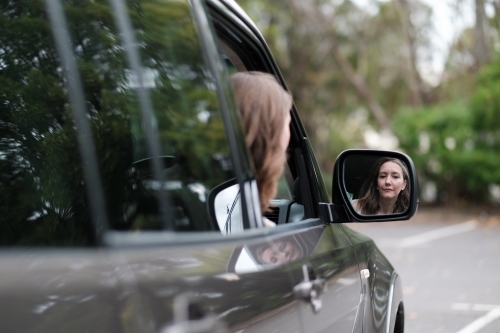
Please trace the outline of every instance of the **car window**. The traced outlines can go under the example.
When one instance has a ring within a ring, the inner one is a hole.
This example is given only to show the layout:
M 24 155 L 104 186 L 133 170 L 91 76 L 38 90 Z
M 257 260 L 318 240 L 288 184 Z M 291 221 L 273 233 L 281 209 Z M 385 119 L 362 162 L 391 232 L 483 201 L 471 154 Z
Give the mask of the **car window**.
M 217 41 L 218 49 L 220 57 L 226 68 L 228 73 L 231 74 L 243 71 L 247 71 L 247 67 L 246 67 L 244 62 L 233 47 L 228 44 L 222 39 L 218 37 Z M 291 189 L 294 180 L 289 180 L 290 177 L 292 177 L 287 165 L 285 173 L 289 173 L 289 177 L 286 177 L 284 173 L 279 179 L 277 191 L 275 199 L 292 199 Z
M 62 57 L 54 42 L 53 31 L 44 7 L 31 1 L 28 5 L 9 2 L 11 7 L 2 11 L 2 20 L 8 28 L 0 33 L 0 101 L 3 110 L 0 116 L 0 244 L 5 246 L 18 245 L 88 245 L 94 242 L 94 227 L 91 222 L 89 202 L 96 193 L 87 193 L 87 182 L 98 182 L 103 193 L 104 205 L 110 229 L 132 231 L 165 229 L 159 209 L 167 207 L 164 212 L 171 222 L 167 227 L 177 231 L 201 231 L 218 230 L 216 224 L 208 218 L 206 199 L 213 187 L 235 177 L 213 77 L 206 63 L 188 1 L 171 0 L 155 1 L 135 1 L 125 11 L 130 21 L 131 31 L 125 31 L 115 22 L 115 10 L 109 6 L 109 1 L 88 1 L 64 2 L 63 16 L 70 39 L 65 41 L 77 66 L 74 72 L 67 71 L 60 61 Z M 90 133 L 82 132 L 74 123 L 75 103 L 69 99 L 70 80 L 80 81 L 83 99 L 81 105 L 90 124 Z M 99 177 L 85 178 L 85 168 L 92 162 L 82 160 L 78 137 L 92 137 Z M 125 44 L 127 34 L 134 36 L 135 44 L 132 49 Z M 155 132 L 153 143 L 144 123 L 144 118 Z M 160 175 L 152 168 L 153 162 L 160 164 Z M 151 115 L 143 117 L 149 107 Z M 138 68 L 133 67 L 135 55 Z
M 232 27 L 224 22 L 216 21 L 217 44 L 220 57 L 225 65 L 227 70 L 230 74 L 238 72 L 253 70 L 265 71 L 264 60 L 259 56 L 257 51 L 252 47 L 250 42 L 244 38 L 240 38 L 239 33 Z M 284 199 L 286 203 L 293 200 L 293 188 L 295 179 L 287 163 L 283 174 L 279 179 L 277 191 L 273 201 L 271 203 L 271 208 L 273 212 L 265 212 L 263 215 L 277 223 L 275 212 L 280 209 L 276 206 Z M 225 217 L 218 221 L 225 221 Z M 217 16 L 214 12 L 212 15 Z M 291 159 L 289 162 L 294 163 Z

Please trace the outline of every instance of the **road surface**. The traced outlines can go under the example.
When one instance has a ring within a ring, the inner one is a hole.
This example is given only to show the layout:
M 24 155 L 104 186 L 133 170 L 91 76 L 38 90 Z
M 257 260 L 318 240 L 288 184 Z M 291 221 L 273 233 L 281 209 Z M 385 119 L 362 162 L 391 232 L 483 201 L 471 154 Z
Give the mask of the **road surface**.
M 347 224 L 353 229 L 361 232 L 375 240 L 378 246 L 391 262 L 402 278 L 405 307 L 405 333 L 500 333 L 500 213 L 458 213 L 451 211 L 424 210 L 409 221 L 361 224 Z

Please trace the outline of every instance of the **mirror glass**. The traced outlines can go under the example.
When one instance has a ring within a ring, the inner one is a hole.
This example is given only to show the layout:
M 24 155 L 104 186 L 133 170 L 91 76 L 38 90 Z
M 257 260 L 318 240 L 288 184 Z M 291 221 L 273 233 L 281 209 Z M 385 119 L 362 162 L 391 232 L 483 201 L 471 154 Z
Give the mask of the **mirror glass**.
M 346 192 L 353 209 L 358 213 L 362 215 L 381 215 L 402 213 L 408 210 L 410 199 L 410 182 L 408 168 L 405 162 L 397 158 L 369 155 L 354 155 L 346 157 L 344 168 L 344 184 Z
M 216 220 L 222 234 L 230 234 L 243 231 L 243 225 L 241 213 L 240 187 L 238 184 L 234 184 L 217 193 L 214 200 L 214 207 Z

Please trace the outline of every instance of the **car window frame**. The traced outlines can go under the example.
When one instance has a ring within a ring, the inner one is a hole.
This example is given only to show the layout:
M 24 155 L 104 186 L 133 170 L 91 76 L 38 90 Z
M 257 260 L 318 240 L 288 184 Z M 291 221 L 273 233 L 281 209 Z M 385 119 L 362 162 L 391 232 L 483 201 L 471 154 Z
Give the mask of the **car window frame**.
M 247 21 L 246 17 L 242 17 L 241 13 L 224 1 L 208 0 L 208 16 L 212 16 L 217 23 L 227 30 L 229 35 L 235 36 L 245 42 L 246 46 L 245 51 L 251 50 L 257 57 L 244 65 L 248 70 L 254 70 L 266 72 L 274 75 L 285 90 L 289 91 L 277 64 L 270 51 L 263 37 L 256 27 Z M 292 121 L 291 122 L 291 150 L 300 151 L 304 161 L 304 170 L 300 171 L 300 167 L 293 164 L 289 164 L 290 170 L 295 179 L 301 171 L 305 176 L 305 183 L 302 187 L 302 191 L 307 187 L 307 195 L 309 202 L 309 209 L 306 209 L 306 219 L 320 217 L 320 213 L 319 202 L 329 202 L 329 200 L 322 176 L 319 170 L 310 144 L 308 139 L 294 103 L 291 110 Z M 221 29 L 215 26 L 216 32 L 221 33 Z M 242 57 L 243 63 L 246 58 Z
M 256 182 L 250 168 L 242 165 L 250 165 L 248 150 L 238 146 L 236 133 L 243 131 L 231 118 L 231 113 L 239 115 L 235 109 L 230 109 L 226 99 L 232 98 L 232 89 L 229 96 L 225 95 L 220 85 L 224 84 L 220 75 L 226 75 L 224 66 L 220 69 L 221 61 L 215 42 L 215 31 L 211 20 L 215 20 L 212 15 L 216 12 L 219 16 L 215 19 L 232 25 L 236 22 L 240 27 L 245 27 L 245 23 L 232 12 L 225 9 L 222 13 L 220 7 L 210 6 L 215 2 L 205 2 L 201 0 L 190 0 L 194 21 L 199 34 L 202 51 L 218 85 L 217 90 L 218 99 L 221 103 L 221 112 L 224 116 L 223 120 L 228 133 L 227 138 L 231 143 L 229 146 L 236 178 L 239 185 L 247 190 L 241 192 L 242 214 L 248 221 L 244 232 L 228 235 L 222 235 L 218 230 L 210 231 L 176 232 L 169 230 L 130 232 L 123 232 L 109 229 L 104 233 L 103 242 L 105 246 L 123 248 L 148 246 L 173 246 L 228 241 L 233 241 L 255 239 L 268 235 L 280 234 L 284 232 L 290 232 L 325 224 L 315 210 L 301 221 L 281 225 L 276 228 L 267 228 L 262 225 L 260 206 L 256 190 Z M 266 71 L 275 75 L 279 82 L 287 89 L 277 65 L 261 36 L 257 34 L 247 26 L 240 31 L 246 38 L 247 46 L 252 47 L 258 56 L 255 69 Z M 310 159 L 309 152 L 300 137 L 306 138 L 303 128 L 294 105 L 291 110 L 292 116 L 292 146 L 300 150 L 304 158 L 308 179 L 315 171 L 310 169 L 312 163 Z M 317 184 L 309 179 L 309 198 L 314 198 L 312 193 Z M 291 172 L 296 175 L 298 167 L 291 165 Z M 317 204 L 316 200 L 311 204 Z

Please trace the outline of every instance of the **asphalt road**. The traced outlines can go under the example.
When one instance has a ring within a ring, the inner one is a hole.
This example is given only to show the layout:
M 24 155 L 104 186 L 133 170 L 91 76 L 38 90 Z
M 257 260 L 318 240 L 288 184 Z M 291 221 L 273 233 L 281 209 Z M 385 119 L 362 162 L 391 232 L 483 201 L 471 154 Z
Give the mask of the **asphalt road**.
M 452 211 L 422 210 L 411 220 L 391 223 L 349 224 L 348 226 L 369 236 L 375 240 L 378 246 L 391 262 L 402 278 L 405 307 L 405 333 L 500 333 L 500 213 L 457 213 Z

